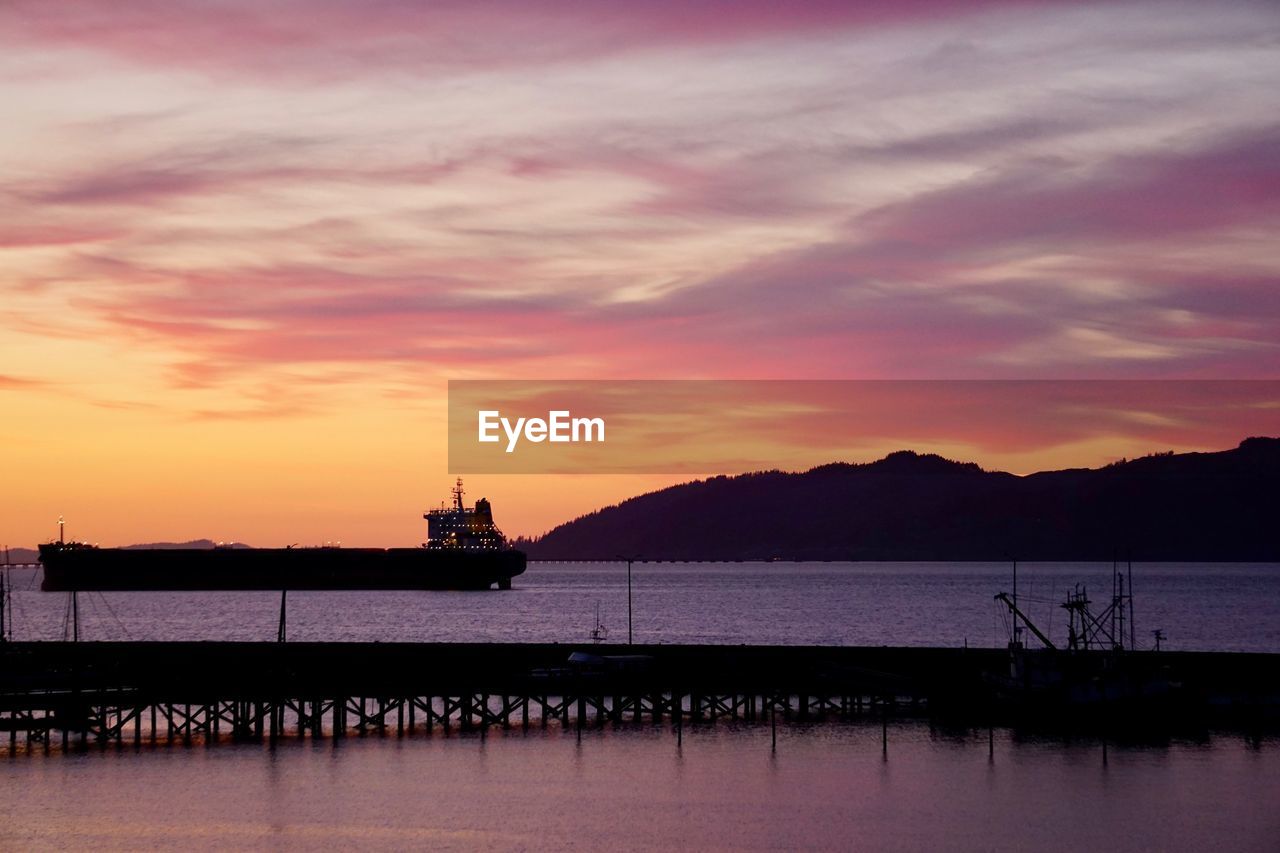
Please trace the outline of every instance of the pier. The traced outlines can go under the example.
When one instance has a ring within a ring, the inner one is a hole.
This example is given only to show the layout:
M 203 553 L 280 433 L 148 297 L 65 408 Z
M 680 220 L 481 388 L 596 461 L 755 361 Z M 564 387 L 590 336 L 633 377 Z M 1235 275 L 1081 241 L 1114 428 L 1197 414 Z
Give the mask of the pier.
M 924 716 L 987 726 L 1009 719 L 982 688 L 982 674 L 1008 668 L 1005 650 L 945 648 L 503 644 L 145 643 L 7 643 L 0 645 L 0 749 L 179 740 L 333 738 L 374 733 L 401 735 L 550 725 L 581 727 L 631 722 L 666 723 L 678 729 L 723 719 L 765 722 Z M 1173 666 L 1188 683 L 1188 698 L 1177 707 L 1178 718 L 1208 724 L 1255 724 L 1273 714 L 1280 677 L 1280 655 L 1160 652 L 1145 653 L 1154 665 Z

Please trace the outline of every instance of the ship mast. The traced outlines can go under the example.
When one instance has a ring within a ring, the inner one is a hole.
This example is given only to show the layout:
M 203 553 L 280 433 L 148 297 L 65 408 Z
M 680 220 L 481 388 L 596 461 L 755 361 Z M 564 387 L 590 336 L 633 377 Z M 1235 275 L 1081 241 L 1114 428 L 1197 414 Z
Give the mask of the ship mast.
M 455 486 L 452 491 L 454 501 L 455 509 L 461 511 L 464 509 L 463 500 L 464 491 L 462 478 L 458 476 Z

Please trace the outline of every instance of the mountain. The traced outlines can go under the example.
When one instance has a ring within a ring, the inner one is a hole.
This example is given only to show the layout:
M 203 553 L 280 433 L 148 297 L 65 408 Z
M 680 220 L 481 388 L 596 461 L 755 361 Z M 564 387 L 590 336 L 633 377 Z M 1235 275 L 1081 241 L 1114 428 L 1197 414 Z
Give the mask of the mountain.
M 38 552 L 34 549 L 15 547 L 7 549 L 8 562 L 14 564 L 31 564 L 36 562 L 38 558 Z M 5 556 L 4 552 L 0 552 L 0 561 L 3 561 Z
M 534 559 L 611 559 L 620 554 L 637 554 L 646 559 L 724 560 L 759 559 L 916 560 L 1059 560 L 1280 561 L 1280 438 L 1249 438 L 1232 450 L 1203 453 L 1163 453 L 1093 469 L 1070 469 L 1019 476 L 904 450 L 868 464 L 831 463 L 800 473 L 771 471 L 699 480 L 639 496 L 560 525 L 540 538 L 522 545 Z
M 212 540 L 206 539 L 199 539 L 180 543 L 162 542 L 122 546 L 126 549 L 213 549 L 216 543 Z M 14 547 L 9 549 L 9 562 L 16 564 L 35 564 L 38 560 L 38 551 L 35 549 Z M 246 548 L 250 546 L 239 543 L 228 543 L 231 548 Z M 0 552 L 0 561 L 3 561 L 3 552 Z
M 167 542 L 160 542 L 122 546 L 126 549 L 153 549 L 166 550 L 187 549 L 206 550 L 213 549 L 218 543 L 208 539 L 199 539 L 179 543 Z M 252 547 L 240 543 L 225 543 L 232 548 L 245 548 Z

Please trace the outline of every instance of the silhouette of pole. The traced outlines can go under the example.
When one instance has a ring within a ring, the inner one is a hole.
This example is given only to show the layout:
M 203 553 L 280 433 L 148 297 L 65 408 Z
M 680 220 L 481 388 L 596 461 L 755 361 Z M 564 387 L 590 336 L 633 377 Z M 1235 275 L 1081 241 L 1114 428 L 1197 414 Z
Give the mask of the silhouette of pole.
M 282 589 L 277 641 L 281 643 L 286 642 L 286 612 L 287 590 Z
M 1134 622 L 1133 599 L 1132 568 L 1131 558 L 1128 563 L 1128 596 L 1129 616 L 1130 650 L 1136 650 L 1136 634 Z
M 1017 588 L 1017 561 L 1015 557 L 1012 562 L 1013 582 L 1013 601 L 1014 605 L 1013 622 L 1013 640 L 1015 645 L 1019 645 L 1020 638 L 1019 634 L 1017 610 L 1017 601 L 1018 597 Z
M 632 563 L 639 557 L 631 556 L 623 557 L 625 556 L 618 555 L 617 559 L 625 561 L 627 565 L 627 601 L 628 623 L 628 645 L 631 645 L 633 641 L 633 623 L 632 590 Z

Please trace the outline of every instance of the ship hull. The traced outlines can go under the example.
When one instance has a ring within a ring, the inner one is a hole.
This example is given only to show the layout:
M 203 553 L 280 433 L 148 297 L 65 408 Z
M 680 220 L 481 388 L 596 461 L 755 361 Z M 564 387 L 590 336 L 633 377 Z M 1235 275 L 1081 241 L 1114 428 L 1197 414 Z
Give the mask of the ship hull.
M 482 590 L 494 587 L 510 589 L 511 579 L 525 571 L 526 555 L 518 550 L 479 551 L 415 548 L 391 549 L 339 548 L 237 549 L 153 549 L 65 548 L 41 546 L 44 591 L 105 590 Z

